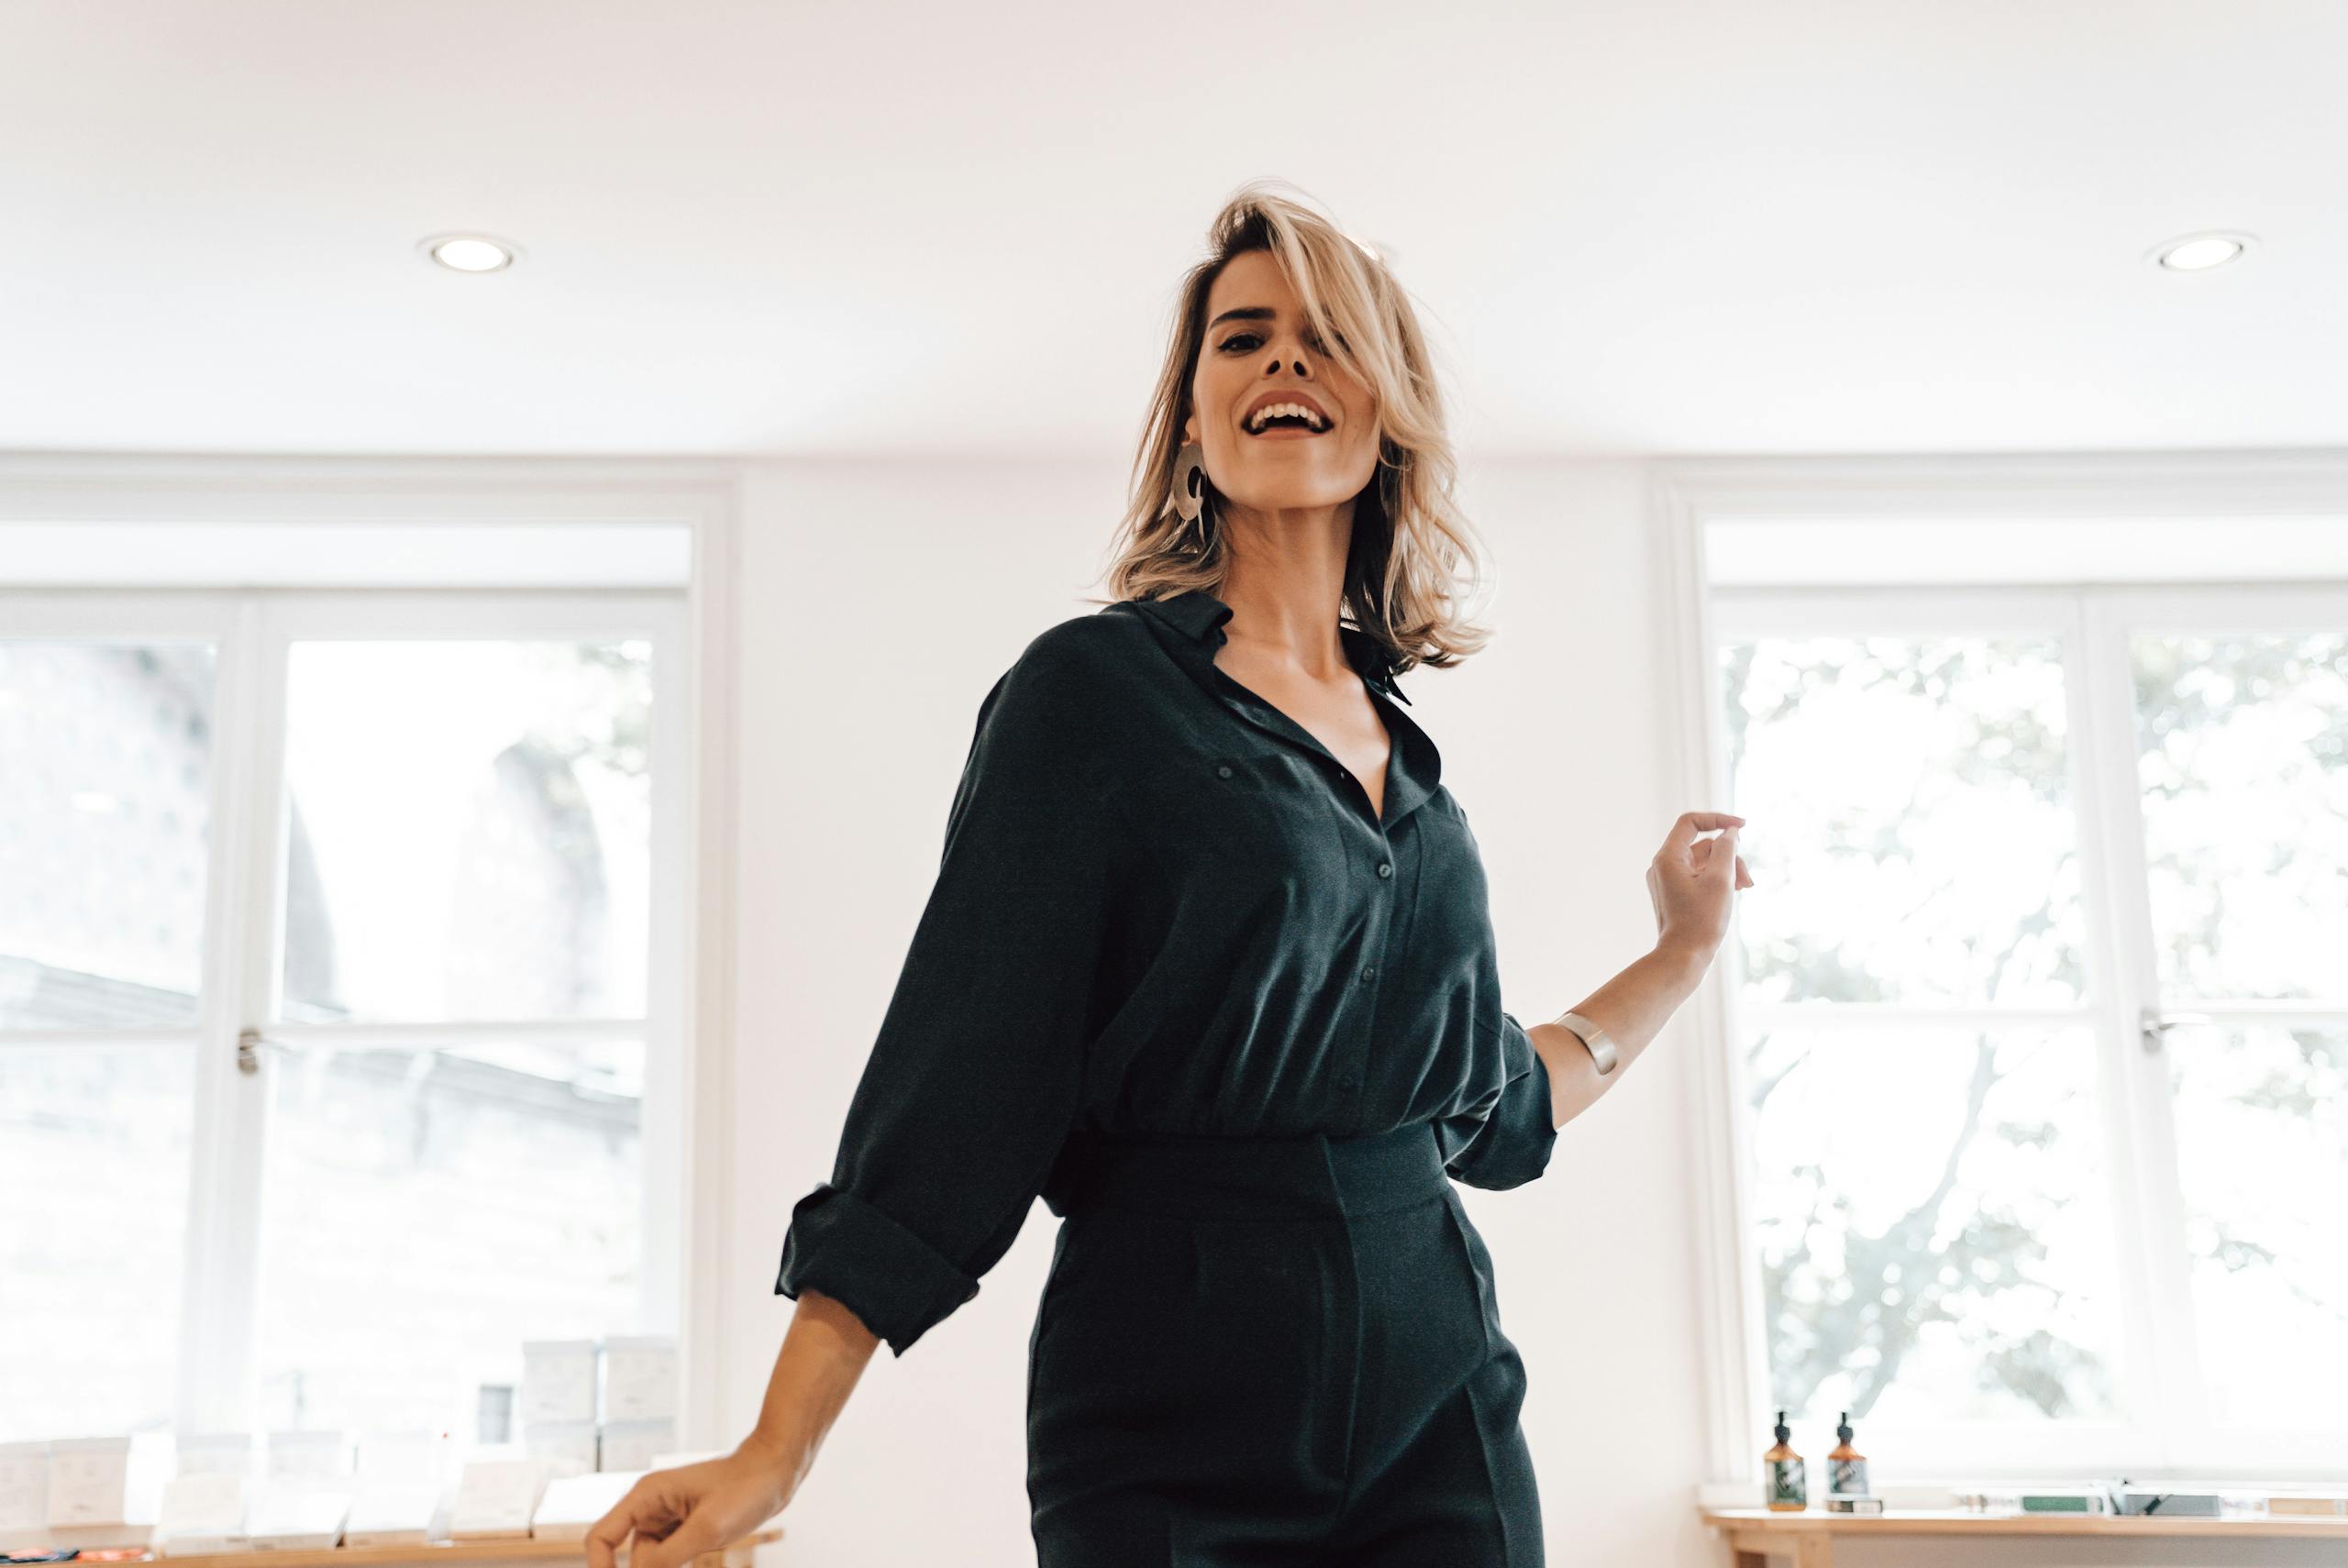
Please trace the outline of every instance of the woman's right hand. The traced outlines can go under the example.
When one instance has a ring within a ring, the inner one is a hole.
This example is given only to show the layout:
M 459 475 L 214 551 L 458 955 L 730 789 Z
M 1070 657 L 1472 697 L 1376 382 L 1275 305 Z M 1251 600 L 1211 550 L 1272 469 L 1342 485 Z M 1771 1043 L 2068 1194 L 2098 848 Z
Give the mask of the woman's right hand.
M 783 1509 L 796 1488 L 802 1472 L 789 1458 L 752 1437 L 724 1457 L 648 1473 L 589 1531 L 585 1540 L 589 1568 L 617 1568 L 615 1553 L 633 1536 L 628 1568 L 684 1568 L 699 1553 L 717 1551 L 750 1534 Z

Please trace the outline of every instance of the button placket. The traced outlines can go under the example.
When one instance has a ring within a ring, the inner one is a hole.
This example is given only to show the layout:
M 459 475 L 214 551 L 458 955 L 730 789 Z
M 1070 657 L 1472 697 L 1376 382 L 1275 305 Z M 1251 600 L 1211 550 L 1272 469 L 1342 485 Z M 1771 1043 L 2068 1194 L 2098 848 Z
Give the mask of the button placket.
M 1377 842 L 1378 859 L 1370 863 L 1381 892 L 1396 889 L 1393 844 L 1384 823 L 1361 817 L 1359 813 L 1348 812 L 1349 820 L 1357 821 Z M 1375 897 L 1368 904 L 1365 947 L 1367 953 L 1375 953 L 1392 938 L 1391 926 L 1397 913 L 1393 904 Z M 1377 985 L 1380 966 L 1376 962 L 1365 962 L 1357 971 L 1357 982 L 1366 988 L 1368 1021 L 1363 1030 L 1365 1055 L 1375 1051 L 1379 996 Z M 1343 1094 L 1357 1097 L 1363 1092 L 1364 1070 L 1358 1063 L 1337 1078 L 1337 1086 Z M 1338 769 L 1342 778 L 1351 782 L 1353 777 L 1347 769 Z

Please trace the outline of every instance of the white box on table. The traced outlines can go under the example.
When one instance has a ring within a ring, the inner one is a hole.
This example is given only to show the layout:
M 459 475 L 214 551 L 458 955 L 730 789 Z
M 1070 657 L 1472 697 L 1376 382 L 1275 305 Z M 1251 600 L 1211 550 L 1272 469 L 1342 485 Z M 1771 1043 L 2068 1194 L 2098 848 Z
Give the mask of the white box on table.
M 350 1475 L 348 1436 L 343 1430 L 331 1429 L 275 1430 L 268 1433 L 266 1475 L 272 1479 L 345 1480 Z
M 0 1442 L 0 1551 L 24 1551 L 45 1543 L 47 1537 L 50 1464 L 50 1442 L 46 1440 Z
M 341 1542 L 355 1493 L 347 1480 L 310 1476 L 275 1477 L 261 1483 L 259 1495 L 248 1511 L 246 1532 L 251 1551 L 333 1549 Z
M 581 1542 L 591 1526 L 615 1507 L 641 1475 L 640 1472 L 595 1472 L 550 1479 L 532 1521 L 530 1534 L 536 1539 Z
M 675 1422 L 668 1418 L 649 1419 L 607 1422 L 601 1430 L 599 1444 L 599 1467 L 606 1471 L 642 1472 L 656 1468 L 656 1460 L 675 1449 Z
M 592 1420 L 531 1424 L 524 1429 L 525 1447 L 529 1457 L 545 1462 L 548 1478 L 592 1473 L 598 1468 L 597 1428 Z
M 249 1503 L 248 1476 L 238 1469 L 212 1467 L 218 1456 L 199 1450 L 191 1454 L 183 1449 L 183 1459 L 191 1459 L 200 1467 L 175 1476 L 165 1485 L 152 1538 L 155 1548 L 163 1557 L 215 1555 L 244 1551 L 249 1540 L 244 1522 Z
M 599 1342 L 593 1340 L 540 1341 L 523 1342 L 524 1368 L 515 1424 L 524 1428 L 534 1424 L 595 1420 Z
M 602 1419 L 605 1423 L 673 1417 L 677 1414 L 678 1363 L 674 1337 L 666 1335 L 607 1336 L 603 1342 L 603 1379 Z
M 453 1540 L 526 1539 L 548 1480 L 544 1463 L 531 1458 L 473 1460 L 465 1464 L 450 1515 L 449 1538 Z
M 252 1473 L 253 1443 L 251 1433 L 240 1431 L 192 1433 L 175 1438 L 173 1445 L 173 1474 L 178 1476 L 225 1474 L 249 1475 Z

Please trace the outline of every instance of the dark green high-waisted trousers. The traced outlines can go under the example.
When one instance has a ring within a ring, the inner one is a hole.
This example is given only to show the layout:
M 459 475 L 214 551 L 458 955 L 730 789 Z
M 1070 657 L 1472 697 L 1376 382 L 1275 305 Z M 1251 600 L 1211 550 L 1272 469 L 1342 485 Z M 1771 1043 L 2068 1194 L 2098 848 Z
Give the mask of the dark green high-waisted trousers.
M 1359 1138 L 1085 1137 L 1075 1195 L 1066 1207 L 1029 1345 L 1028 1487 L 1040 1568 L 1540 1568 L 1545 1557 L 1537 1488 L 1519 1416 L 1527 1384 L 1518 1351 L 1501 1331 L 1490 1255 L 1462 1207 L 1426 1122 Z

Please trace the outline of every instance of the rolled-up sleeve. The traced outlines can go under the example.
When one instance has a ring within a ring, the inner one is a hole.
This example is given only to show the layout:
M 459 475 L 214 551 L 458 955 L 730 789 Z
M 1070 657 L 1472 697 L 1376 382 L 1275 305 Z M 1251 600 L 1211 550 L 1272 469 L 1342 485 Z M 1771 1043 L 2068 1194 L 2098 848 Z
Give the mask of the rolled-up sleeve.
M 1502 1190 L 1532 1181 L 1544 1174 L 1556 1142 L 1551 1080 L 1546 1065 L 1514 1015 L 1502 1012 L 1503 1055 L 1509 1069 L 1508 1082 L 1487 1117 L 1467 1138 L 1445 1150 L 1445 1169 L 1454 1178 L 1472 1187 Z
M 1047 636 L 1033 644 L 986 695 L 949 815 L 941 863 L 847 1115 L 832 1176 L 793 1206 L 775 1290 L 794 1299 L 808 1287 L 847 1305 L 897 1355 L 979 1292 L 979 1280 L 1010 1249 L 1080 1110 L 1113 882 L 1109 808 L 1081 744 L 1102 718 L 1088 693 L 1081 652 Z

